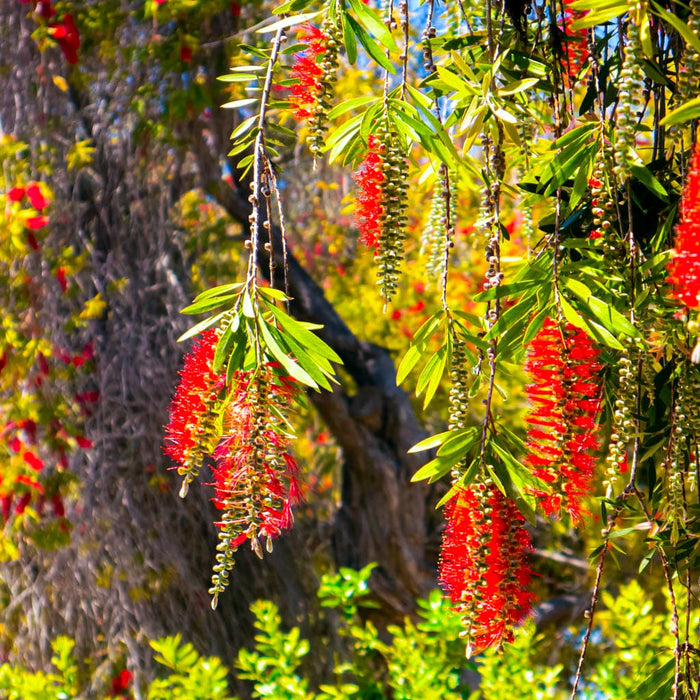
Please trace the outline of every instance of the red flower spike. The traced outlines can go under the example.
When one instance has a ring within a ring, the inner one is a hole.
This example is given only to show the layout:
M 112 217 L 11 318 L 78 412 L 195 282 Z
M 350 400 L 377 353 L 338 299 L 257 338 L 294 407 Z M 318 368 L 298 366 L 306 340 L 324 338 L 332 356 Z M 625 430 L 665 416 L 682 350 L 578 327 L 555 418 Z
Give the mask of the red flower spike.
M 695 308 L 700 306 L 700 140 L 694 148 L 681 201 L 681 217 L 676 229 L 674 256 L 669 264 L 669 281 L 674 287 L 673 294 L 688 307 Z
M 22 200 L 25 195 L 26 191 L 24 187 L 14 187 L 7 192 L 8 199 L 12 202 L 18 202 Z
M 26 193 L 31 205 L 35 210 L 41 211 L 49 205 L 49 201 L 42 193 L 40 187 L 37 182 L 31 182 L 27 188 Z
M 38 472 L 44 470 L 44 463 L 38 456 L 31 452 L 26 451 L 22 456 L 25 462 L 34 470 Z
M 368 149 L 358 171 L 353 175 L 360 191 L 355 202 L 355 221 L 360 233 L 360 241 L 369 248 L 376 248 L 379 242 L 382 226 L 383 213 L 382 200 L 382 184 L 385 179 L 381 154 L 382 147 L 377 137 L 373 134 L 368 137 Z
M 180 47 L 180 60 L 185 63 L 191 62 L 193 53 L 192 48 L 186 44 L 182 44 Z
M 69 64 L 74 64 L 78 62 L 78 50 L 80 46 L 80 38 L 78 30 L 74 23 L 72 14 L 66 13 L 60 21 L 49 25 L 49 34 L 57 43 L 63 52 Z
M 198 343 L 194 345 L 190 354 L 185 357 L 184 366 L 180 373 L 181 379 L 170 407 L 170 420 L 166 428 L 166 444 L 165 451 L 183 470 L 198 469 L 203 457 L 203 424 L 211 405 L 210 397 L 217 394 L 223 385 L 224 378 L 214 373 L 212 367 L 218 336 L 217 330 L 209 330 L 202 334 Z
M 36 216 L 26 219 L 25 226 L 29 229 L 33 231 L 39 230 L 47 225 L 50 219 L 46 216 Z
M 464 616 L 469 643 L 468 654 L 474 654 L 488 647 L 513 640 L 513 628 L 523 621 L 530 611 L 534 597 L 528 590 L 532 574 L 527 562 L 531 546 L 522 515 L 494 484 L 477 484 L 459 489 L 445 507 L 447 523 L 443 536 L 440 564 L 440 583 L 460 614 Z
M 586 13 L 570 7 L 572 0 L 564 0 L 564 9 L 565 47 L 566 57 L 562 60 L 564 70 L 572 82 L 575 81 L 588 58 L 588 52 L 587 29 L 581 29 L 573 31 L 570 26 L 578 19 L 584 16 Z
M 317 101 L 323 74 L 319 59 L 327 50 L 326 46 L 329 38 L 322 30 L 309 23 L 302 25 L 297 38 L 309 46 L 306 50 L 295 56 L 295 61 L 290 75 L 298 81 L 291 86 L 291 92 L 290 105 L 296 119 L 300 121 L 310 118 L 313 114 L 313 109 Z
M 528 347 L 528 354 L 524 369 L 534 381 L 525 388 L 533 407 L 526 419 L 529 425 L 527 444 L 530 451 L 525 460 L 534 475 L 544 483 L 542 490 L 532 490 L 547 515 L 558 517 L 562 509 L 568 512 L 574 523 L 579 523 L 582 516 L 581 499 L 589 492 L 595 465 L 595 452 L 599 449 L 598 416 L 600 385 L 598 378 L 600 366 L 597 360 L 598 353 L 585 332 L 568 323 L 563 331 L 556 322 L 548 318 Z

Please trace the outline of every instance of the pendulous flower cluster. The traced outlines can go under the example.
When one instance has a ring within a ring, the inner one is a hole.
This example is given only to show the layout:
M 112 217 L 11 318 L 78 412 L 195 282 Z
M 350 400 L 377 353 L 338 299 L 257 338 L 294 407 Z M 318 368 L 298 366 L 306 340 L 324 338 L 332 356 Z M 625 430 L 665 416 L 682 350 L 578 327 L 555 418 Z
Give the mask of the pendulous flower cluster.
M 354 177 L 359 189 L 355 210 L 355 220 L 359 230 L 361 242 L 374 249 L 378 266 L 379 285 L 384 299 L 389 300 L 396 290 L 403 253 L 406 220 L 407 168 L 405 157 L 397 138 L 384 123 L 379 128 L 376 134 L 371 134 L 368 139 L 368 147 L 362 162 Z
M 181 378 L 170 406 L 170 419 L 166 429 L 166 442 L 165 451 L 177 464 L 178 474 L 184 478 L 180 495 L 185 497 L 190 482 L 196 478 L 203 464 L 206 455 L 210 454 L 217 441 L 213 417 L 226 378 L 213 372 L 212 366 L 219 335 L 215 329 L 204 332 L 185 359 L 183 367 L 180 373 Z
M 555 321 L 548 319 L 528 347 L 528 355 L 524 368 L 533 381 L 525 388 L 532 405 L 526 420 L 529 425 L 527 445 L 530 451 L 525 460 L 534 475 L 543 482 L 543 488 L 534 491 L 546 515 L 557 517 L 566 510 L 574 523 L 579 523 L 583 514 L 581 500 L 589 491 L 596 461 L 595 452 L 599 449 L 598 422 L 600 391 L 598 352 L 585 332 L 567 323 L 563 328 Z
M 309 22 L 302 26 L 298 38 L 309 47 L 295 56 L 295 61 L 290 75 L 297 81 L 291 87 L 290 105 L 297 120 L 309 120 L 310 132 L 308 140 L 310 150 L 315 154 L 319 154 L 323 146 L 327 125 L 327 115 L 330 108 L 338 64 L 339 43 L 341 39 L 339 29 L 330 19 L 326 19 L 320 29 Z
M 214 372 L 212 367 L 220 332 L 211 330 L 204 333 L 185 360 L 179 385 L 171 405 L 170 421 L 166 429 L 166 452 L 177 464 L 178 473 L 184 477 L 181 496 L 186 495 L 189 483 L 198 475 L 207 457 L 213 460 L 214 503 L 222 513 L 219 529 L 219 541 L 210 592 L 215 607 L 218 595 L 227 585 L 235 551 L 247 540 L 257 555 L 262 556 L 261 538 L 265 538 L 268 551 L 272 550 L 272 540 L 293 524 L 292 507 L 302 499 L 297 465 L 289 450 L 290 441 L 285 416 L 298 391 L 292 378 L 280 375 L 270 362 L 254 371 L 237 371 L 226 388 L 225 377 Z
M 440 583 L 462 617 L 468 642 L 467 655 L 472 655 L 488 647 L 512 641 L 514 627 L 524 620 L 530 611 L 534 597 L 528 590 L 532 575 L 527 560 L 532 547 L 529 535 L 525 529 L 523 517 L 513 503 L 508 500 L 490 479 L 460 488 L 446 506 L 447 525 L 443 535 L 440 563 Z
M 359 189 L 355 204 L 355 221 L 360 233 L 360 242 L 370 248 L 376 248 L 381 234 L 383 209 L 382 204 L 382 185 L 384 181 L 383 166 L 381 155 L 382 146 L 376 135 L 371 134 L 368 139 L 368 147 L 359 169 L 353 176 Z
M 700 306 L 700 142 L 697 142 L 693 152 L 681 202 L 681 217 L 676 229 L 675 254 L 669 265 L 669 281 L 674 287 L 673 294 L 688 307 L 695 308 Z
M 269 363 L 254 372 L 238 371 L 233 378 L 229 400 L 223 410 L 222 437 L 214 453 L 215 464 L 214 469 L 215 505 L 223 512 L 219 527 L 218 553 L 210 592 L 215 607 L 218 594 L 227 586 L 229 572 L 233 566 L 233 554 L 247 539 L 256 554 L 262 558 L 263 551 L 260 538 L 265 538 L 267 551 L 272 551 L 272 541 L 293 524 L 292 506 L 302 501 L 298 467 L 289 450 L 290 439 L 284 414 L 298 392 L 294 379 L 277 375 Z

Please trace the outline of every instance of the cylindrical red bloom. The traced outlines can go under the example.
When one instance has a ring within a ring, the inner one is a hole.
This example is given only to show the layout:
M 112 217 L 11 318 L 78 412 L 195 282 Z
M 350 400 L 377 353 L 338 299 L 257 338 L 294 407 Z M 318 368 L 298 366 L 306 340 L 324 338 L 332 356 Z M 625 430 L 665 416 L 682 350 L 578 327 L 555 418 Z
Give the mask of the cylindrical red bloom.
M 468 487 L 460 488 L 446 506 L 447 525 L 444 531 L 440 561 L 440 582 L 458 612 L 463 615 L 467 630 L 469 656 L 490 646 L 512 641 L 514 628 L 529 614 L 534 596 L 528 590 L 532 574 L 527 561 L 531 546 L 530 538 L 523 525 L 524 521 L 518 510 L 493 483 L 476 483 Z
M 207 450 L 207 437 L 205 423 L 213 402 L 216 398 L 223 384 L 223 378 L 213 372 L 212 366 L 218 338 L 218 331 L 210 330 L 203 333 L 198 343 L 193 346 L 191 353 L 186 356 L 183 368 L 180 373 L 181 379 L 170 407 L 170 420 L 166 428 L 166 444 L 165 451 L 179 466 L 183 473 L 198 469 Z
M 320 29 L 312 24 L 308 23 L 300 27 L 299 40 L 307 44 L 309 48 L 295 56 L 295 61 L 290 75 L 298 81 L 291 86 L 292 95 L 290 99 L 290 105 L 296 119 L 301 120 L 308 119 L 312 116 L 319 94 L 323 72 L 319 59 L 326 53 L 329 37 Z
M 49 33 L 58 44 L 67 60 L 69 64 L 74 64 L 78 62 L 78 50 L 80 46 L 80 37 L 79 32 L 74 22 L 72 14 L 66 13 L 59 22 L 49 24 Z
M 383 208 L 382 201 L 383 197 L 382 184 L 385 179 L 381 154 L 382 147 L 376 135 L 371 134 L 368 139 L 368 149 L 358 170 L 353 176 L 360 190 L 355 203 L 355 219 L 360 235 L 360 241 L 370 248 L 377 248 L 382 230 Z
M 676 229 L 675 254 L 669 265 L 669 281 L 674 287 L 673 294 L 687 306 L 693 308 L 700 306 L 700 140 L 694 148 L 681 201 L 681 217 Z
M 600 391 L 598 353 L 586 333 L 568 323 L 563 329 L 554 321 L 548 318 L 529 346 L 525 369 L 534 382 L 525 388 L 532 407 L 526 419 L 529 425 L 527 445 L 530 451 L 525 460 L 534 475 L 543 482 L 543 488 L 535 492 L 545 513 L 552 516 L 559 516 L 562 509 L 567 511 L 575 523 L 581 520 L 581 500 L 589 491 L 595 465 L 595 453 L 599 447 L 597 419 Z

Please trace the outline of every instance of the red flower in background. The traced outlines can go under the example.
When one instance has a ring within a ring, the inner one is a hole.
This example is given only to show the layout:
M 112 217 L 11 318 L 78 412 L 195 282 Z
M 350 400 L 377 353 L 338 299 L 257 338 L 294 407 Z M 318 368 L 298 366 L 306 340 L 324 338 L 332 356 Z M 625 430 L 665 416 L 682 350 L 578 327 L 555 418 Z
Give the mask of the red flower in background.
M 180 46 L 180 60 L 185 63 L 191 62 L 192 58 L 193 52 L 191 47 L 185 43 Z
M 14 187 L 8 191 L 7 195 L 10 201 L 14 202 L 18 202 L 22 200 L 26 193 L 26 189 L 22 187 Z
M 694 148 L 681 201 L 681 217 L 676 229 L 675 254 L 669 265 L 669 281 L 674 287 L 673 294 L 688 307 L 694 308 L 700 306 L 700 140 Z
M 110 695 L 116 696 L 127 691 L 132 681 L 133 677 L 132 673 L 126 669 L 123 669 L 117 676 L 112 679 Z
M 59 22 L 49 24 L 49 35 L 56 41 L 63 52 L 69 64 L 74 64 L 78 62 L 78 50 L 80 46 L 80 37 L 79 32 L 74 22 L 72 14 L 66 13 Z
M 530 538 L 523 525 L 524 521 L 518 510 L 493 483 L 485 484 L 478 483 L 460 489 L 445 507 L 447 524 L 443 536 L 440 560 L 440 582 L 458 612 L 467 619 L 468 656 L 493 645 L 512 641 L 514 628 L 529 614 L 534 596 L 528 590 L 532 574 L 527 562 L 531 546 Z
M 319 63 L 319 58 L 327 51 L 326 46 L 329 38 L 321 29 L 309 23 L 301 26 L 298 37 L 300 41 L 308 44 L 308 48 L 295 56 L 295 62 L 290 75 L 298 81 L 291 86 L 290 106 L 293 110 L 295 118 L 301 121 L 310 118 L 313 114 L 313 108 L 316 103 L 321 85 L 323 71 Z
M 572 30 L 571 25 L 578 19 L 584 16 L 585 13 L 570 7 L 572 0 L 564 0 L 564 19 L 565 39 L 564 37 L 566 57 L 563 62 L 563 68 L 571 80 L 575 80 L 585 63 L 588 57 L 588 42 L 586 29 Z
M 599 448 L 598 426 L 599 398 L 600 391 L 598 353 L 585 332 L 568 323 L 563 331 L 555 321 L 548 318 L 529 346 L 527 359 L 524 368 L 534 382 L 525 388 L 533 407 L 526 419 L 529 425 L 527 445 L 530 450 L 525 462 L 543 483 L 543 489 L 534 492 L 547 515 L 558 516 L 562 509 L 567 511 L 574 522 L 579 522 L 582 516 L 581 499 L 589 492 L 596 460 L 595 453 Z
M 385 179 L 381 154 L 382 146 L 376 136 L 371 134 L 368 139 L 368 149 L 358 170 L 353 176 L 360 190 L 355 203 L 355 221 L 360 233 L 360 241 L 368 247 L 377 248 L 381 233 L 383 213 L 382 198 L 382 184 Z
M 27 186 L 26 193 L 32 207 L 40 212 L 49 205 L 49 201 L 42 193 L 39 184 L 34 181 Z
M 35 231 L 45 227 L 49 222 L 49 218 L 46 216 L 36 216 L 26 219 L 25 225 L 29 230 Z

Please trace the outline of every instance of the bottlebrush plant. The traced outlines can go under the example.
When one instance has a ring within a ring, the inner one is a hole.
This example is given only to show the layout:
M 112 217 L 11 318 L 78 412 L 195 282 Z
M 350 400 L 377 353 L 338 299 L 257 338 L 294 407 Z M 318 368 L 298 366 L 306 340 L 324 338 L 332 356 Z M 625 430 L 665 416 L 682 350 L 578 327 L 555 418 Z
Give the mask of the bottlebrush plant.
M 673 544 L 666 538 L 671 524 L 660 493 L 643 494 L 653 424 L 660 412 L 688 414 L 659 394 L 657 376 L 671 376 L 676 392 L 696 370 L 686 362 L 692 343 L 663 280 L 678 189 L 671 160 L 652 166 L 670 146 L 681 163 L 688 157 L 686 128 L 700 113 L 696 100 L 680 104 L 661 122 L 648 107 L 649 84 L 657 95 L 672 89 L 657 78 L 673 66 L 669 61 L 645 76 L 645 62 L 660 60 L 656 36 L 648 28 L 660 25 L 694 48 L 698 39 L 680 17 L 656 5 L 618 3 L 613 9 L 591 0 L 575 0 L 547 13 L 549 19 L 536 26 L 510 8 L 517 24 L 496 30 L 497 7 L 491 2 L 447 28 L 432 1 L 421 16 L 423 69 L 413 73 L 407 59 L 412 50 L 412 16 L 405 1 L 384 15 L 357 0 L 327 3 L 321 12 L 342 29 L 346 60 L 353 65 L 361 46 L 383 86 L 329 109 L 329 137 L 312 146 L 313 153 L 355 168 L 357 240 L 374 253 L 384 299 L 402 295 L 397 269 L 403 261 L 406 182 L 434 182 L 430 213 L 432 270 L 437 273 L 442 307 L 412 333 L 412 342 L 397 371 L 401 382 L 422 365 L 416 388 L 427 407 L 446 382 L 449 388 L 449 429 L 414 446 L 413 452 L 433 450 L 433 458 L 415 474 L 414 480 L 449 478 L 440 579 L 463 618 L 470 651 L 512 639 L 513 629 L 533 605 L 526 519 L 565 517 L 580 528 L 591 515 L 595 497 L 603 498 L 604 540 L 597 567 L 600 575 L 620 511 L 654 528 L 653 551 L 667 568 L 682 535 L 692 538 L 690 521 L 678 518 L 697 494 L 692 469 L 695 429 L 684 422 L 683 458 L 674 439 L 674 464 L 684 488 L 675 492 Z M 239 167 L 276 154 L 260 140 L 271 113 L 304 115 L 318 92 L 326 34 L 305 24 L 318 13 L 294 14 L 310 4 L 293 0 L 275 11 L 292 14 L 263 29 L 273 36 L 256 124 L 247 137 L 238 129 L 233 154 L 252 148 Z M 461 212 L 453 201 L 456 179 L 469 179 L 482 196 L 471 249 L 482 251 L 483 286 L 467 312 L 452 299 L 451 283 L 465 253 L 454 246 Z M 675 293 L 686 305 L 696 306 L 692 222 L 698 152 L 689 158 L 670 278 Z M 310 48 L 292 65 L 293 95 L 289 103 L 266 103 L 265 94 L 288 28 L 299 23 Z M 499 383 L 518 366 L 528 409 L 525 431 L 507 424 L 509 397 Z M 503 209 L 514 205 L 528 212 L 538 233 L 526 243 L 510 239 L 503 225 Z M 643 212 L 653 211 L 656 234 L 639 227 Z M 611 67 L 602 64 L 605 47 L 619 47 Z M 607 444 L 611 449 L 605 491 L 600 491 Z M 692 662 L 678 655 L 675 684 Z M 253 177 L 253 187 L 269 178 L 267 165 Z M 642 135 L 653 121 L 655 139 L 647 144 Z M 514 168 L 521 168 L 516 188 L 510 184 Z

